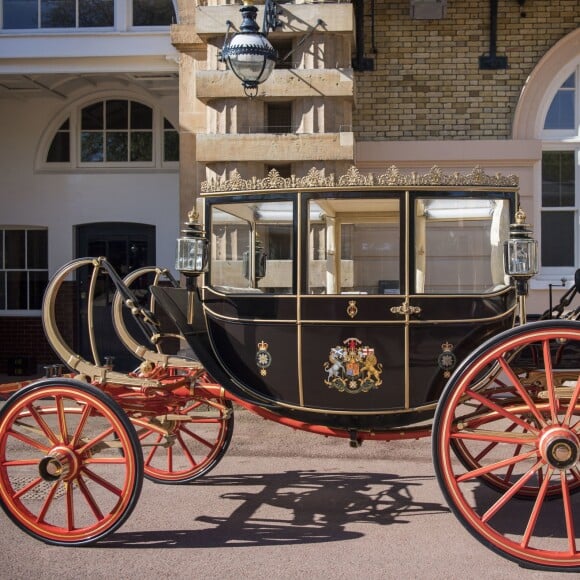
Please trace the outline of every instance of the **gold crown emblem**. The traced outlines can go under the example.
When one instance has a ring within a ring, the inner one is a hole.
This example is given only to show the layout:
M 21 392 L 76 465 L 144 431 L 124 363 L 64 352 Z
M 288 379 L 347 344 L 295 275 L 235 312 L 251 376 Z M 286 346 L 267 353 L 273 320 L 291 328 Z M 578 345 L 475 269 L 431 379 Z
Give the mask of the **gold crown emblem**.
M 454 346 L 454 345 L 446 341 L 445 343 L 441 344 L 441 347 L 444 352 L 452 351 Z
M 269 345 L 264 341 L 263 340 L 259 343 L 258 344 L 258 348 L 260 351 L 264 351 L 267 350 Z

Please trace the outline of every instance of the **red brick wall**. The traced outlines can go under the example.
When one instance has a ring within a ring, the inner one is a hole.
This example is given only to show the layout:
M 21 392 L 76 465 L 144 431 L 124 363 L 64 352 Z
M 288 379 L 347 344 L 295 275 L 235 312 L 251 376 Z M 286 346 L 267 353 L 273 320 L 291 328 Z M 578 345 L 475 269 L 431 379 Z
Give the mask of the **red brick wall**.
M 0 373 L 29 375 L 36 374 L 39 369 L 43 372 L 42 366 L 46 364 L 53 364 L 61 362 L 46 339 L 41 316 L 19 317 L 0 316 Z M 61 288 L 57 299 L 56 310 L 57 325 L 64 340 L 74 348 L 74 327 L 75 315 L 77 310 L 74 298 L 74 283 L 65 282 Z

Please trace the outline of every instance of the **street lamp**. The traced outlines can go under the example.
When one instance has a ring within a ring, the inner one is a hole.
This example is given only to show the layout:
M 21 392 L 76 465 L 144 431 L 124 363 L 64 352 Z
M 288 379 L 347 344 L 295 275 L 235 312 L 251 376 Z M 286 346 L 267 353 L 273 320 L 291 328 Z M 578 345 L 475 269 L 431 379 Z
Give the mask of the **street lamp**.
M 277 18 L 278 11 L 275 0 L 266 0 L 264 10 L 263 32 L 259 32 L 259 27 L 256 22 L 257 8 L 252 4 L 252 0 L 245 0 L 240 11 L 243 19 L 239 32 L 228 39 L 227 33 L 221 52 L 220 57 L 241 81 L 246 95 L 250 97 L 256 96 L 258 91 L 258 85 L 267 80 L 273 70 L 278 58 L 278 54 L 266 37 L 270 30 L 281 26 L 281 22 Z M 228 20 L 228 33 L 233 24 Z
M 515 223 L 510 225 L 510 233 L 509 238 L 504 244 L 504 267 L 505 271 L 514 281 L 516 286 L 516 290 L 520 303 L 520 322 L 524 324 L 526 320 L 525 299 L 528 293 L 528 280 L 538 273 L 538 246 L 537 241 L 533 238 L 531 226 L 526 223 L 526 215 L 524 211 L 520 209 L 516 212 Z

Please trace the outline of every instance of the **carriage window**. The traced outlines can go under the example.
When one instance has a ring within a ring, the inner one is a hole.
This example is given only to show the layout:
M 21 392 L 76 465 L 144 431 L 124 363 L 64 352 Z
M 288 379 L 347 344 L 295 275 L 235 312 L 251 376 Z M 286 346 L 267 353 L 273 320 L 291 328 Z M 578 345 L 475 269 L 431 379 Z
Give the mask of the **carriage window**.
M 216 290 L 228 293 L 256 292 L 290 294 L 293 290 L 293 206 L 291 202 L 249 202 L 213 205 L 211 213 L 211 284 Z
M 400 248 L 399 199 L 368 199 L 325 199 L 310 202 L 309 215 L 308 290 L 310 294 L 400 294 Z
M 503 288 L 510 282 L 504 273 L 502 257 L 503 245 L 509 234 L 509 208 L 507 200 L 457 199 L 421 199 L 416 201 L 415 226 L 415 289 L 417 293 L 445 294 L 477 294 L 493 292 Z

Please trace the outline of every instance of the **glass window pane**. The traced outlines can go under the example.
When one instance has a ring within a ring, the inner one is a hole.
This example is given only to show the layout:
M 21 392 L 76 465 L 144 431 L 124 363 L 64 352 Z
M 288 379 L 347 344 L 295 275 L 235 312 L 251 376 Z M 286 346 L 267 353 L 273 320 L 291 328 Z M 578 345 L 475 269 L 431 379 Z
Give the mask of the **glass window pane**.
M 124 100 L 111 100 L 106 102 L 106 127 L 108 130 L 115 129 L 128 129 L 128 118 L 129 120 L 128 110 L 129 102 Z
M 310 294 L 398 294 L 400 290 L 400 248 L 399 199 L 326 199 L 322 202 L 310 202 L 309 215 L 308 290 Z
M 0 269 L 2 269 L 5 267 L 4 264 L 4 234 L 3 230 L 0 230 Z
M 415 283 L 417 292 L 435 294 L 478 294 L 498 291 L 507 284 L 503 266 L 503 244 L 509 235 L 509 208 L 506 200 L 474 199 L 447 199 L 417 199 L 415 215 Z
M 263 202 L 250 207 L 246 204 L 221 204 L 212 208 L 211 248 L 211 284 L 224 292 L 244 292 L 291 293 L 293 289 L 293 206 L 291 202 Z M 254 216 L 250 222 L 248 218 L 250 214 Z
M 76 27 L 76 11 L 75 0 L 41 0 L 41 28 L 67 28 Z
M 48 241 L 47 230 L 27 230 L 27 268 L 32 269 L 44 269 L 48 268 L 47 253 Z
M 179 161 L 179 134 L 175 131 L 164 131 L 164 161 L 168 162 Z
M 27 271 L 18 271 L 14 272 L 8 271 L 6 275 L 7 309 L 14 310 L 23 310 L 27 309 Z
M 114 0 L 79 0 L 79 27 L 110 27 L 114 26 Z
M 47 159 L 47 163 L 64 163 L 70 161 L 70 137 L 69 132 L 59 131 L 54 137 L 48 152 Z
M 125 132 L 107 132 L 106 151 L 106 160 L 109 162 L 126 162 L 128 159 L 128 134 Z
M 575 155 L 574 151 L 544 151 L 542 157 L 542 205 L 545 207 L 575 207 L 575 164 L 574 159 Z
M 39 310 L 42 308 L 42 303 L 45 290 L 48 283 L 48 274 L 47 270 L 42 272 L 29 272 L 29 302 L 28 309 Z
M 544 126 L 545 129 L 575 129 L 574 123 L 575 113 L 574 107 L 575 99 L 575 74 L 572 74 L 563 84 L 554 97 L 548 111 Z
M 81 135 L 81 162 L 103 162 L 104 158 L 103 149 L 103 133 L 91 133 L 83 132 Z
M 172 0 L 133 0 L 133 26 L 167 26 L 176 22 Z
M 26 267 L 25 238 L 25 230 L 5 230 L 5 269 L 23 269 Z
M 152 129 L 153 125 L 153 112 L 151 108 L 138 102 L 131 102 L 131 129 Z
M 83 108 L 81 119 L 81 129 L 85 131 L 92 130 L 101 130 L 104 128 L 103 123 L 103 101 Z
M 131 132 L 131 162 L 144 161 L 152 161 L 152 132 Z
M 575 262 L 574 243 L 574 217 L 575 213 L 572 211 L 547 211 L 542 213 L 541 224 L 541 262 L 543 267 L 573 267 Z
M 38 0 L 4 0 L 3 5 L 3 29 L 29 29 L 38 28 Z

